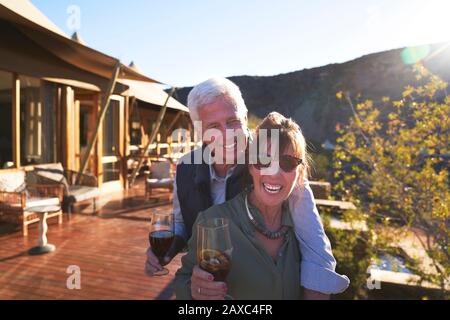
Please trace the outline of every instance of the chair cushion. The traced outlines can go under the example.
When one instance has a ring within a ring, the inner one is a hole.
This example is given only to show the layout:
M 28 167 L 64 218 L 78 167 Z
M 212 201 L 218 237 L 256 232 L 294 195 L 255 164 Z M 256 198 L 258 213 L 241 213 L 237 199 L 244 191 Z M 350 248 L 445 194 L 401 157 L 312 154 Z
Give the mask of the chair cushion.
M 82 186 L 78 185 L 74 185 L 69 187 L 69 195 L 68 195 L 71 199 L 71 200 L 78 202 L 94 198 L 99 196 L 100 194 L 99 188 L 94 187 Z
M 150 170 L 151 172 L 151 178 L 156 179 L 172 178 L 171 177 L 171 173 L 170 171 L 171 165 L 169 161 L 162 161 L 160 162 L 153 162 L 152 161 Z
M 19 171 L 15 171 L 0 173 L 0 191 L 7 192 L 20 192 L 25 191 L 26 186 L 25 181 L 25 171 L 21 170 L 17 170 Z
M 147 179 L 148 186 L 152 188 L 171 188 L 173 187 L 174 179 L 170 178 L 157 179 L 149 178 L 151 179 Z
M 40 177 L 60 183 L 64 185 L 66 191 L 68 191 L 69 186 L 67 180 L 64 175 L 64 169 L 61 163 L 53 163 L 55 164 L 50 164 L 35 166 L 31 178 L 34 174 L 34 179 L 37 180 L 32 182 L 40 184 L 39 177 Z M 45 183 L 46 181 L 42 182 Z
M 46 198 L 31 197 L 26 199 L 26 205 L 25 210 L 26 210 L 33 207 L 50 206 L 59 206 L 60 204 L 58 197 Z

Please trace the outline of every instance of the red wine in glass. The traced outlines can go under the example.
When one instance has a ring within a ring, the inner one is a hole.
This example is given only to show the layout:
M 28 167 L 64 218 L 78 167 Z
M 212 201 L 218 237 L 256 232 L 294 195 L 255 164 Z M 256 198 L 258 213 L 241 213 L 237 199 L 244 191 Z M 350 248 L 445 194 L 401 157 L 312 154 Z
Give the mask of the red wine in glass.
M 158 259 L 161 265 L 164 265 L 163 257 L 164 258 L 171 246 L 174 239 L 173 222 L 173 213 L 153 213 L 150 227 L 149 238 L 149 242 L 153 252 Z M 169 272 L 167 268 L 163 268 L 163 269 L 154 273 L 154 275 L 158 276 L 165 275 Z

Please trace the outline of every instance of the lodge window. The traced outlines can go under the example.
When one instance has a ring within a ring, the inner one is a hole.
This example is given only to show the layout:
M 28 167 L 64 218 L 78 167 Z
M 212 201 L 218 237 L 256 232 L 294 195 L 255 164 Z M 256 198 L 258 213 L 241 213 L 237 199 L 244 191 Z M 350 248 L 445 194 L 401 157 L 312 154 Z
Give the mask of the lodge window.
M 2 71 L 0 69 L 0 169 L 12 167 L 14 166 L 13 159 L 13 153 L 12 144 L 13 140 L 12 133 L 12 90 L 13 78 L 11 73 Z
M 80 149 L 84 150 L 87 147 L 88 143 L 89 124 L 90 110 L 90 106 L 88 106 L 80 105 Z
M 138 119 L 133 121 L 131 121 L 130 132 L 130 136 L 131 142 L 130 140 L 131 145 L 135 145 L 138 146 L 142 144 L 142 140 L 141 125 Z
M 56 162 L 56 134 L 55 130 L 56 116 L 56 87 L 54 84 L 35 78 L 20 76 L 20 95 L 21 139 L 21 165 L 29 165 Z
M 120 155 L 119 148 L 120 143 L 119 139 L 120 103 L 118 100 L 111 99 L 110 104 L 106 112 L 103 124 L 103 155 L 102 159 L 103 167 L 103 182 L 116 181 L 120 179 L 120 166 L 118 162 L 118 156 Z
M 106 112 L 105 117 L 103 124 L 103 156 L 115 156 L 119 155 L 118 144 L 119 146 L 119 134 L 118 130 L 119 126 L 119 102 L 115 100 L 111 100 L 108 108 Z

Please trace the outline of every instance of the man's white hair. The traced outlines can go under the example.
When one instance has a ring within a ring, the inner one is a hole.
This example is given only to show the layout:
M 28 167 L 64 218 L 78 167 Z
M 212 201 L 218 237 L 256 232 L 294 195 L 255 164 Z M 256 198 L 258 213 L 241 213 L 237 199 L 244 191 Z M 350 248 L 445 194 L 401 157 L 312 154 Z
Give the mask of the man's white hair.
M 187 105 L 189 109 L 189 113 L 192 121 L 200 121 L 198 111 L 199 108 L 211 103 L 215 101 L 217 98 L 225 96 L 235 105 L 242 119 L 247 113 L 247 109 L 240 90 L 238 86 L 228 79 L 219 77 L 214 77 L 203 82 L 195 86 L 189 93 L 187 101 Z

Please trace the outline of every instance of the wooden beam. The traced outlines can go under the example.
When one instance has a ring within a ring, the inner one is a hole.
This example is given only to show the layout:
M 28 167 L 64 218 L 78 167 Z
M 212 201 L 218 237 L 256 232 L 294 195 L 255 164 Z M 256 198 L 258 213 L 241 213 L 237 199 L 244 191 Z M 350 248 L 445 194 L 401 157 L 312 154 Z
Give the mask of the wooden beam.
M 66 114 L 64 126 L 65 130 L 64 149 L 65 156 L 66 162 L 66 168 L 71 170 L 75 170 L 75 154 L 74 135 L 76 134 L 74 131 L 74 112 L 75 114 L 74 107 L 75 109 L 74 93 L 73 89 L 68 85 L 65 89 L 65 114 Z
M 169 125 L 166 130 L 166 136 L 169 136 L 169 134 L 171 130 L 177 121 L 180 117 L 182 115 L 183 111 L 179 111 Z
M 148 141 L 148 135 L 145 129 L 143 121 L 139 106 L 137 101 L 135 98 L 136 107 L 135 105 L 137 111 L 140 122 L 141 138 L 141 143 L 142 145 L 144 140 L 146 144 Z
M 117 62 L 111 79 L 104 97 L 101 110 L 99 115 L 97 119 L 96 128 L 94 134 L 89 143 L 80 166 L 80 175 L 77 176 L 77 182 L 86 169 L 90 156 L 97 141 L 98 135 L 100 129 L 110 103 L 110 98 L 114 90 L 116 83 L 121 67 L 120 62 Z
M 127 163 L 125 155 L 127 150 L 125 150 L 127 143 L 126 145 L 125 123 L 126 123 L 125 118 L 125 108 L 126 100 L 124 97 L 119 103 L 119 115 L 118 113 L 119 119 L 118 128 L 117 128 L 119 132 L 118 137 L 118 152 L 120 171 L 119 178 L 120 176 L 121 187 L 126 188 L 127 175 L 125 169 L 127 167 Z
M 13 161 L 16 168 L 20 168 L 20 80 L 18 74 L 15 73 L 12 80 L 13 84 L 12 89 L 12 143 Z
M 80 145 L 80 100 L 75 100 L 73 112 L 73 128 L 72 126 L 73 132 L 73 147 L 74 151 L 73 158 L 74 156 L 74 161 L 72 164 L 74 170 L 79 171 L 80 167 L 81 152 Z
M 122 158 L 122 168 L 123 185 L 124 189 L 128 189 L 128 160 L 130 141 L 130 129 L 129 131 L 130 123 L 130 113 L 134 97 L 130 99 L 130 97 L 125 97 L 124 114 L 124 129 L 123 146 L 124 150 Z
M 130 187 L 133 186 L 134 182 L 142 164 L 144 157 L 143 157 L 148 151 L 151 144 L 152 144 L 156 137 L 159 130 L 161 124 L 164 118 L 167 108 L 167 103 L 174 93 L 176 89 L 177 88 L 173 87 L 172 88 L 169 94 L 166 99 L 164 104 L 161 109 L 159 113 L 156 121 L 156 125 L 153 130 L 148 141 L 146 146 L 142 151 L 138 161 L 138 164 L 133 171 L 130 182 Z
M 93 149 L 96 150 L 94 162 L 93 161 L 98 183 L 98 187 L 101 187 L 103 182 L 103 167 L 102 163 L 103 155 L 103 145 L 99 142 L 103 141 L 103 124 L 101 124 L 98 134 L 97 140 Z M 100 113 L 102 104 L 101 99 L 99 94 L 96 98 L 96 102 L 94 110 L 94 115 L 93 128 L 95 128 L 96 123 Z M 95 131 L 91 131 L 91 139 L 93 136 Z
M 63 121 L 62 116 L 63 112 L 62 111 L 63 106 L 62 105 L 62 87 L 58 85 L 56 95 L 57 97 L 55 114 L 56 112 L 56 143 L 57 157 L 56 155 L 57 162 L 63 162 L 62 141 L 63 141 L 62 136 L 62 125 Z
M 351 202 L 342 201 L 330 200 L 319 199 L 315 199 L 316 205 L 319 206 L 328 207 L 337 208 L 341 210 L 356 210 L 356 206 Z

